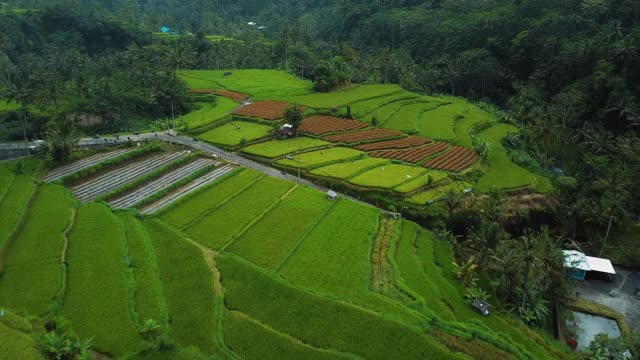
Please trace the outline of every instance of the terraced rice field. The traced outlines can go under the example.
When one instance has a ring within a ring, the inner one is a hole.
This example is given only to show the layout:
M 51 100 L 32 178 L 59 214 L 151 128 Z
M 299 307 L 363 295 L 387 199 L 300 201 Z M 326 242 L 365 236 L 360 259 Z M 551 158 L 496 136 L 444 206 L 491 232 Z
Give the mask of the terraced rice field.
M 311 94 L 291 97 L 289 101 L 293 103 L 300 104 L 312 108 L 321 109 L 325 109 L 343 106 L 364 99 L 371 99 L 403 91 L 398 85 L 393 85 L 389 84 L 383 85 L 375 84 L 377 85 L 353 85 L 347 88 L 329 92 L 316 92 Z
M 135 150 L 135 148 L 126 148 L 104 153 L 101 153 L 78 160 L 52 170 L 44 177 L 44 181 L 49 182 L 55 181 L 82 170 L 93 166 L 101 162 L 118 157 L 127 153 Z
M 429 171 L 409 182 L 401 185 L 392 190 L 405 194 L 413 192 L 418 190 L 424 187 L 433 185 L 438 183 L 448 178 L 448 174 L 444 172 L 434 171 Z
M 356 160 L 333 164 L 313 169 L 310 172 L 311 174 L 339 179 L 341 180 L 348 179 L 365 171 L 389 163 L 389 160 L 373 158 L 362 159 Z
M 72 191 L 82 203 L 86 203 L 117 189 L 124 185 L 144 176 L 180 158 L 185 153 L 173 152 L 172 153 L 160 154 L 144 160 L 140 160 L 117 169 L 111 171 L 73 187 Z
M 425 172 L 424 168 L 397 164 L 390 164 L 366 171 L 349 180 L 350 183 L 360 186 L 386 189 L 390 189 L 419 176 Z
M 377 109 L 390 103 L 402 101 L 407 100 L 413 100 L 419 98 L 416 94 L 406 91 L 400 91 L 384 96 L 377 97 L 369 99 L 360 100 L 351 104 L 352 112 L 356 117 L 361 118 L 365 117 L 366 115 L 376 111 Z
M 291 159 L 286 158 L 277 161 L 275 164 L 292 167 L 297 167 L 299 166 L 304 169 L 309 169 L 333 162 L 353 160 L 364 156 L 364 153 L 350 148 L 340 147 L 334 147 L 326 149 L 302 153 L 298 155 L 293 155 Z
M 181 116 L 181 120 L 191 129 L 195 129 L 219 122 L 228 117 L 230 112 L 238 107 L 239 104 L 230 99 L 222 97 L 218 97 L 216 102 L 208 101 L 199 101 L 194 104 L 193 110 L 189 113 Z
M 226 90 L 215 90 L 214 93 L 216 95 L 228 98 L 236 102 L 241 103 L 250 98 L 251 96 L 243 93 Z
M 235 167 L 228 165 L 216 169 L 196 179 L 185 186 L 166 196 L 143 208 L 140 212 L 143 214 L 152 214 L 165 208 L 202 187 L 206 186 L 232 171 Z
M 109 204 L 112 208 L 121 209 L 132 207 L 136 204 L 157 192 L 169 187 L 183 178 L 194 172 L 198 171 L 204 168 L 213 166 L 219 163 L 214 160 L 201 158 L 182 166 L 131 192 L 110 201 Z
M 358 142 L 367 141 L 397 137 L 400 137 L 404 135 L 402 132 L 396 130 L 384 129 L 372 129 L 370 130 L 356 131 L 337 134 L 326 136 L 322 139 L 328 141 L 335 143 L 345 143 L 349 144 Z
M 298 137 L 293 139 L 281 140 L 275 140 L 248 146 L 242 149 L 242 152 L 248 154 L 268 158 L 276 158 L 302 151 L 327 147 L 332 144 L 322 140 L 305 137 Z
M 366 151 L 372 151 L 388 149 L 400 149 L 423 145 L 432 141 L 428 138 L 415 136 L 409 136 L 401 139 L 377 142 L 364 144 L 354 147 L 359 150 Z
M 471 189 L 473 187 L 471 185 L 465 182 L 456 182 L 449 184 L 445 185 L 413 195 L 407 201 L 418 204 L 425 204 L 434 201 L 438 200 L 445 196 L 448 191 L 461 192 L 467 189 Z
M 274 129 L 270 126 L 250 122 L 242 121 L 234 121 L 223 125 L 202 134 L 198 135 L 200 139 L 214 144 L 226 146 L 237 146 L 243 142 L 251 142 L 268 137 Z
M 383 122 L 383 127 L 404 131 L 415 131 L 417 127 L 417 121 L 425 111 L 429 111 L 438 107 L 437 104 L 426 102 L 417 102 L 403 105 Z
M 298 131 L 316 135 L 320 135 L 332 132 L 347 131 L 360 129 L 368 126 L 367 124 L 360 121 L 337 117 L 321 115 L 317 115 L 306 118 L 298 129 Z
M 417 163 L 424 159 L 443 151 L 450 146 L 444 142 L 437 142 L 432 144 L 420 147 L 410 149 L 398 150 L 391 150 L 375 151 L 368 154 L 369 156 L 374 157 L 388 159 L 394 159 L 412 163 Z
M 472 166 L 477 161 L 479 157 L 474 150 L 461 147 L 455 146 L 444 153 L 431 160 L 425 162 L 424 166 L 440 170 L 458 172 L 466 169 Z
M 288 102 L 280 101 L 267 100 L 249 104 L 233 111 L 232 114 L 235 115 L 244 116 L 269 120 L 275 120 L 282 119 L 288 106 Z

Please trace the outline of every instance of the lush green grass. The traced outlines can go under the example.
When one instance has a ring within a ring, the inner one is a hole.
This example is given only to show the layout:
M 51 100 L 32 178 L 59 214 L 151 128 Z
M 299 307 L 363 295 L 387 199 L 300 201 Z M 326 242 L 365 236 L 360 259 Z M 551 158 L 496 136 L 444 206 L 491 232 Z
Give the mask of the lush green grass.
M 7 191 L 13 182 L 15 177 L 15 174 L 7 167 L 2 164 L 0 164 L 0 203 L 1 203 Z
M 26 206 L 29 200 L 36 189 L 36 185 L 34 179 L 28 176 L 22 175 L 17 175 L 5 195 L 0 204 L 0 228 L 0 247 L 11 234 L 18 224 L 26 210 Z
M 71 221 L 72 207 L 74 202 L 64 187 L 52 185 L 48 185 L 40 188 L 32 206 L 27 214 L 28 218 L 21 232 L 10 245 L 5 262 L 5 271 L 0 280 L 0 303 L 5 305 L 15 310 L 21 310 L 33 315 L 41 315 L 47 312 L 61 285 L 62 278 L 60 257 L 64 242 L 64 232 Z
M 199 101 L 193 104 L 193 110 L 187 114 L 181 116 L 182 121 L 190 127 L 191 129 L 214 123 L 223 119 L 228 116 L 231 111 L 239 106 L 239 104 L 230 99 L 223 97 L 217 97 L 217 102 L 209 101 Z
M 433 189 L 413 195 L 407 200 L 417 204 L 425 204 L 431 201 L 435 201 L 445 196 L 448 191 L 452 191 L 461 192 L 472 187 L 471 185 L 465 182 L 455 182 L 437 187 Z
M 366 114 L 361 116 L 360 120 L 368 122 L 371 122 L 374 117 L 378 120 L 378 124 L 382 124 L 405 104 L 414 103 L 415 99 L 402 100 L 398 99 L 398 100 L 391 102 L 385 104 Z
M 219 249 L 229 242 L 238 233 L 266 210 L 270 206 L 274 204 L 288 189 L 292 187 L 292 184 L 273 177 L 264 177 L 255 184 L 245 191 L 241 193 L 230 201 L 225 203 L 212 212 L 203 217 L 196 222 L 185 229 L 186 233 L 192 238 L 213 249 Z
M 311 174 L 332 177 L 338 179 L 347 179 L 373 167 L 376 167 L 390 162 L 389 160 L 377 158 L 367 158 L 363 159 L 333 164 L 310 170 Z
M 437 272 L 427 272 L 424 270 L 434 270 L 425 268 L 417 256 L 415 242 L 419 232 L 419 227 L 414 223 L 407 221 L 403 221 L 401 236 L 397 245 L 394 256 L 397 267 L 397 275 L 400 276 L 404 283 L 413 293 L 417 295 L 428 309 L 442 319 L 447 320 L 454 320 L 455 316 L 451 309 L 447 306 L 446 298 L 441 291 L 437 280 L 441 275 Z
M 226 343 L 233 351 L 241 356 L 245 359 L 293 359 L 349 359 L 354 357 L 334 351 L 318 349 L 303 343 L 299 340 L 292 337 L 286 334 L 281 333 L 238 311 L 231 311 L 226 313 L 223 322 Z
M 293 139 L 281 140 L 275 140 L 249 146 L 243 149 L 242 152 L 250 155 L 254 155 L 267 158 L 275 158 L 301 151 L 327 146 L 331 143 L 322 140 L 305 137 L 298 137 Z
M 406 100 L 417 99 L 418 96 L 416 94 L 406 91 L 400 91 L 402 92 L 397 92 L 387 95 L 358 101 L 351 104 L 352 114 L 357 117 L 363 117 L 367 114 L 373 112 L 379 108 L 387 104 L 392 102 Z
M 398 92 L 402 90 L 398 85 L 354 85 L 348 88 L 330 92 L 316 93 L 300 96 L 294 96 L 283 100 L 313 108 L 331 108 L 346 105 L 360 100 L 373 98 L 387 95 Z
M 306 187 L 300 187 L 295 190 L 283 201 L 270 211 L 257 223 L 244 234 L 230 247 L 231 251 L 266 269 L 274 269 L 285 257 L 298 241 L 311 229 L 330 206 L 332 202 L 327 199 L 325 193 Z
M 221 203 L 258 179 L 262 174 L 256 171 L 248 169 L 245 169 L 232 177 L 228 178 L 208 189 L 191 197 L 184 202 L 162 213 L 161 219 L 175 227 L 181 229 L 200 217 L 208 211 L 215 209 Z
M 347 304 L 313 294 L 294 288 L 232 256 L 227 255 L 218 257 L 217 262 L 223 274 L 222 283 L 225 290 L 225 302 L 230 309 L 240 311 L 282 333 L 293 334 L 304 343 L 317 348 L 335 350 L 369 359 L 458 359 L 457 355 L 450 353 L 417 329 Z M 351 275 L 340 273 L 340 269 L 332 269 L 323 264 L 324 272 L 332 278 Z M 319 256 L 325 259 L 324 252 L 338 253 L 327 247 L 320 250 Z M 321 279 L 323 284 L 328 280 Z M 363 286 L 361 281 L 356 285 Z M 310 272 L 316 270 L 309 267 Z
M 68 265 L 67 278 L 67 289 L 64 301 L 64 314 L 70 321 L 75 332 L 82 338 L 94 337 L 93 346 L 96 350 L 121 355 L 140 349 L 142 343 L 129 307 L 130 301 L 129 277 L 127 273 L 125 260 L 126 250 L 126 243 L 120 222 L 105 205 L 94 203 L 82 207 L 78 211 L 74 227 L 70 235 L 67 256 Z
M 35 340 L 30 335 L 11 328 L 0 322 L 0 349 L 0 358 L 4 359 L 19 360 L 43 360 L 47 358 L 38 350 Z
M 270 126 L 249 122 L 239 121 L 235 121 L 223 125 L 197 136 L 202 140 L 216 144 L 228 146 L 236 146 L 241 145 L 242 141 L 249 142 L 268 137 L 274 128 Z
M 456 139 L 456 135 L 453 130 L 455 118 L 460 117 L 463 110 L 458 104 L 451 104 L 449 105 L 444 105 L 432 110 L 427 111 L 423 113 L 417 123 L 418 134 L 433 139 L 439 140 L 452 141 Z
M 427 172 L 426 172 L 413 180 L 409 182 L 396 187 L 394 190 L 403 193 L 409 193 L 417 190 L 423 187 L 431 184 L 435 184 L 448 178 L 448 173 L 432 170 Z
M 341 199 L 294 251 L 279 271 L 281 275 L 295 284 L 339 298 L 411 323 L 420 322 L 416 316 L 392 301 L 368 290 L 370 267 L 371 242 L 378 229 L 378 210 L 358 203 Z
M 495 123 L 496 121 L 494 116 L 486 112 L 477 106 L 463 99 L 457 98 L 451 100 L 453 106 L 461 108 L 454 124 L 454 132 L 457 138 L 456 142 L 458 145 L 471 148 L 473 145 L 471 135 L 473 128 L 482 124 L 483 123 Z
M 185 240 L 178 234 L 158 220 L 148 220 L 144 224 L 155 249 L 159 270 L 171 320 L 171 335 L 180 344 L 184 346 L 196 345 L 205 353 L 214 353 L 218 348 L 215 339 L 217 325 L 215 296 L 220 295 L 215 293 L 212 274 L 199 249 Z
M 219 89 L 223 88 L 252 95 L 254 100 L 275 99 L 286 99 L 293 96 L 300 95 L 305 95 L 312 92 L 312 82 L 302 80 L 284 71 L 272 70 L 188 70 L 177 72 L 186 82 L 189 87 L 194 88 L 210 88 Z M 223 76 L 228 71 L 234 73 L 230 76 Z
M 165 301 L 159 276 L 159 272 L 154 249 L 142 223 L 135 218 L 131 213 L 120 213 L 119 218 L 124 226 L 128 249 L 128 256 L 134 276 L 135 288 L 134 292 L 135 306 L 139 324 L 144 324 L 145 320 L 152 319 L 165 323 L 169 320 Z
M 493 186 L 503 189 L 511 189 L 531 186 L 537 182 L 536 177 L 528 171 L 511 162 L 505 148 L 502 146 L 501 141 L 510 133 L 517 132 L 517 128 L 508 124 L 497 124 L 479 133 L 478 137 L 486 140 L 491 143 L 491 148 L 489 152 L 487 160 L 488 168 L 486 172 L 480 179 L 478 183 L 478 189 L 481 191 L 487 191 Z
M 349 182 L 355 185 L 366 187 L 373 187 L 387 189 L 393 188 L 413 178 L 415 178 L 426 172 L 425 168 L 413 166 L 397 164 L 389 164 L 365 172 L 349 180 Z
M 415 131 L 417 126 L 418 118 L 426 111 L 432 110 L 437 107 L 437 104 L 426 102 L 418 102 L 407 104 L 401 107 L 386 120 L 383 125 L 386 128 L 394 129 L 404 131 Z
M 244 41 L 230 37 L 222 35 L 206 35 L 206 39 L 211 42 L 220 42 L 227 41 L 236 43 L 240 44 L 244 44 Z
M 293 160 L 287 159 L 282 159 L 276 162 L 276 164 L 293 167 L 298 167 L 298 162 L 301 168 L 308 169 L 320 166 L 324 164 L 355 159 L 365 155 L 363 152 L 349 148 L 340 147 L 331 148 L 304 153 L 297 155 L 292 155 Z
M 4 100 L 0 100 L 0 112 L 5 111 L 14 111 L 20 109 L 20 106 L 15 102 L 10 102 L 10 103 Z

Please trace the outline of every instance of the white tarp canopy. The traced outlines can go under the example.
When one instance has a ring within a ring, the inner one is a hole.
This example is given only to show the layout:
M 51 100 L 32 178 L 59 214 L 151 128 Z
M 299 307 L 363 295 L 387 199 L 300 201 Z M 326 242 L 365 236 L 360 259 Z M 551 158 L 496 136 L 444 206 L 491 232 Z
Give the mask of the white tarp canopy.
M 586 256 L 587 263 L 591 271 L 595 271 L 612 274 L 616 274 L 616 273 L 610 260 L 601 258 Z
M 597 271 L 612 274 L 616 273 L 610 260 L 601 258 L 587 256 L 581 252 L 573 250 L 563 250 L 564 256 L 564 267 L 588 271 Z

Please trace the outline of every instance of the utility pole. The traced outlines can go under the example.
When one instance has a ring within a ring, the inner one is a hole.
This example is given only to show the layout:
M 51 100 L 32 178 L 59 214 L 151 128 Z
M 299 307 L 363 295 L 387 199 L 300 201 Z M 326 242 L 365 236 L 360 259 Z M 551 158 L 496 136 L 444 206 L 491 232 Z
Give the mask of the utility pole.
M 300 157 L 300 150 L 299 148 L 297 153 L 298 159 L 297 158 L 298 167 L 298 184 L 300 184 L 301 180 L 301 174 Z

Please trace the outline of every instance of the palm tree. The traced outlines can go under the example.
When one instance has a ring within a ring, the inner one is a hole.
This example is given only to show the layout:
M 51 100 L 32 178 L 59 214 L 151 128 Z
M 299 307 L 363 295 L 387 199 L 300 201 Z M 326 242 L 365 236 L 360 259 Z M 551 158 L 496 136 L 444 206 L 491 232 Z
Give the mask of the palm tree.
M 455 210 L 462 206 L 464 198 L 464 194 L 460 191 L 448 190 L 444 195 L 442 199 L 446 208 L 448 212 L 449 216 L 451 216 Z
M 468 237 L 472 247 L 479 255 L 478 264 L 482 266 L 485 264 L 488 257 L 497 247 L 501 242 L 508 239 L 508 235 L 503 230 L 499 224 L 489 221 L 482 221 L 479 227 L 474 227 Z
M 17 76 L 13 78 L 13 83 L 9 87 L 4 96 L 8 103 L 15 102 L 20 106 L 23 114 L 23 135 L 25 147 L 27 151 L 27 155 L 30 155 L 30 152 L 27 139 L 27 124 L 28 120 L 27 118 L 28 106 L 31 102 L 33 98 L 33 91 L 28 80 L 25 76 Z
M 51 127 L 47 132 L 47 142 L 50 152 L 54 157 L 57 160 L 65 161 L 72 152 L 80 138 L 80 134 L 72 119 L 64 118 Z

